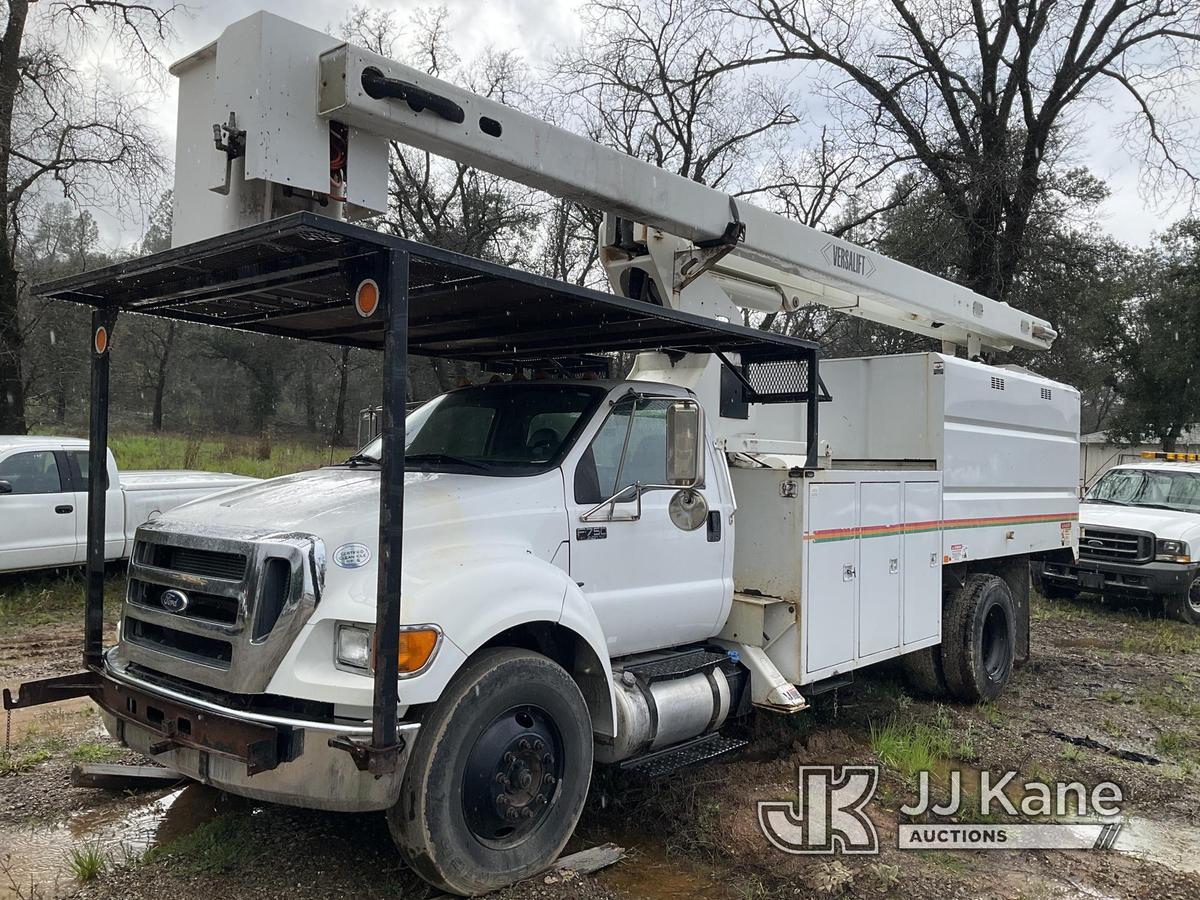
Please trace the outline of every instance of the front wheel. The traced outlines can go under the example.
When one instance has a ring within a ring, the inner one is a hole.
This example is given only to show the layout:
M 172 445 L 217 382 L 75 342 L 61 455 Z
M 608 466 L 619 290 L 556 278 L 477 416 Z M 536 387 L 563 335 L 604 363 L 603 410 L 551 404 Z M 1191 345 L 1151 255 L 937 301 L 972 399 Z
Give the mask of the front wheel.
M 513 647 L 484 650 L 463 667 L 437 702 L 425 713 L 409 759 L 399 801 L 388 813 L 389 830 L 404 857 L 421 878 L 448 892 L 470 896 L 492 891 L 546 869 L 561 854 L 581 815 L 591 778 L 593 748 L 590 717 L 579 688 L 564 669 L 544 656 Z
M 1190 585 L 1187 593 L 1174 595 L 1167 600 L 1167 611 L 1175 618 L 1188 624 L 1200 626 L 1200 573 L 1196 574 Z

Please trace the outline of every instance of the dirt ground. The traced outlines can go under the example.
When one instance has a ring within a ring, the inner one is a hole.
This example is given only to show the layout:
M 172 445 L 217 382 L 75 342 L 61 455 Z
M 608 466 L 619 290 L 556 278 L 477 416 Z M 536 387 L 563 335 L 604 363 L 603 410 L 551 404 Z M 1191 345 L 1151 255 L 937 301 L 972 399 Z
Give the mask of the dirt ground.
M 1018 671 L 1001 701 L 977 708 L 913 698 L 894 671 L 878 668 L 842 689 L 815 697 L 809 711 L 787 718 L 758 713 L 738 727 L 754 742 L 738 757 L 652 782 L 599 769 L 573 849 L 613 840 L 630 851 L 624 861 L 596 876 L 555 873 L 506 890 L 505 898 L 772 898 L 776 897 L 1095 898 L 1200 898 L 1200 631 L 1133 609 L 1111 609 L 1089 602 L 1036 602 L 1032 662 Z M 0 898 L 160 898 L 186 896 L 324 898 L 427 897 L 433 893 L 404 869 L 393 850 L 382 815 L 329 814 L 251 803 L 196 784 L 137 795 L 71 788 L 69 771 L 76 762 L 135 760 L 106 737 L 86 700 L 34 709 L 12 720 L 11 748 L 0 759 Z M 1128 823 L 1114 851 L 901 851 L 895 848 L 899 806 L 916 798 L 914 768 L 931 766 L 941 787 L 947 770 L 1019 771 L 1023 778 L 1113 781 L 1122 786 Z M 795 800 L 797 764 L 884 764 L 880 787 L 867 810 L 878 827 L 882 848 L 878 856 L 804 857 L 771 848 L 758 827 L 755 800 Z M 11 688 L 23 680 L 77 669 L 80 627 L 77 615 L 24 622 L 10 610 L 0 632 L 0 685 Z

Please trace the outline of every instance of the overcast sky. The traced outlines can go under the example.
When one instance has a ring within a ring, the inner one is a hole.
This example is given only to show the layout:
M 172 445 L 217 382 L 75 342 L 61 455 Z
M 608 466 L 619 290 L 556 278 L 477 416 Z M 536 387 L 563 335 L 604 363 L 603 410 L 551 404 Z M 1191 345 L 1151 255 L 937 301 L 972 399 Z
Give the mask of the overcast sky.
M 575 11 L 583 0 L 442 0 L 450 11 L 456 49 L 460 56 L 467 59 L 488 44 L 501 48 L 517 48 L 534 69 L 549 60 L 556 49 L 580 39 L 581 26 Z M 1110 186 L 1112 195 L 1102 209 L 1099 226 L 1121 240 L 1135 244 L 1146 244 L 1153 234 L 1187 212 L 1181 205 L 1159 209 L 1138 194 L 1138 166 L 1124 154 L 1108 123 L 1115 117 L 1095 108 L 1088 113 L 1090 123 L 1083 146 L 1076 148 L 1075 155 Z M 215 39 L 226 25 L 263 8 L 320 30 L 335 31 L 352 4 L 322 0 L 227 0 L 219 3 L 191 0 L 192 16 L 176 20 L 176 34 L 168 63 Z M 164 91 L 150 101 L 155 121 L 169 148 L 174 146 L 176 92 L 174 80 L 168 76 Z M 104 240 L 109 246 L 127 243 L 141 235 L 142 225 L 97 212 Z M 405 11 L 424 4 L 394 0 L 373 0 L 372 7 L 393 9 L 402 23 Z

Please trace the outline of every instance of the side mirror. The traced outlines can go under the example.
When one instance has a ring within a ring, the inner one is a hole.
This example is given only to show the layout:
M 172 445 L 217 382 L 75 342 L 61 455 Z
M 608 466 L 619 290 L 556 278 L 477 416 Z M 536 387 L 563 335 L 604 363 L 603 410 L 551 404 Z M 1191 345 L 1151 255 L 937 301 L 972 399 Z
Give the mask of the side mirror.
M 7 481 L 0 480 L 0 495 L 13 493 L 13 489 L 11 483 Z
M 704 430 L 703 411 L 696 401 L 687 400 L 671 403 L 666 412 L 666 480 L 670 486 L 694 488 L 704 480 L 704 454 L 703 450 Z

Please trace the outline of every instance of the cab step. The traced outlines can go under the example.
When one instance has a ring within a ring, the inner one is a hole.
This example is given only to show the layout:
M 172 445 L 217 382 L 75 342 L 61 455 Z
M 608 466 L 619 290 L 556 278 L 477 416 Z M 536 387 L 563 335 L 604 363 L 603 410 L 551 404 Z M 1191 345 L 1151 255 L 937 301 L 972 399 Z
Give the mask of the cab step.
M 716 731 L 621 763 L 621 769 L 650 777 L 659 777 L 683 769 L 703 764 L 736 751 L 748 745 L 748 741 L 723 735 Z
M 709 671 L 724 662 L 728 657 L 727 653 L 701 648 L 697 648 L 642 662 L 633 662 L 622 667 L 624 671 L 629 672 L 645 683 L 651 683 Z

